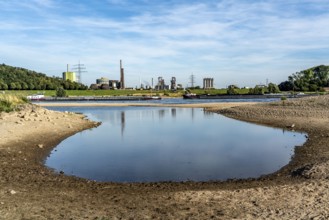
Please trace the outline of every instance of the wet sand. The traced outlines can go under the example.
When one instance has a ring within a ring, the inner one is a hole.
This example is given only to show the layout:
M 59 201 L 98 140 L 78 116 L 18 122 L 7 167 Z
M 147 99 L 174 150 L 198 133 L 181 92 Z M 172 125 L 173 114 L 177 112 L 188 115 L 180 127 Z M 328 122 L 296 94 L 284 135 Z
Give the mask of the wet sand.
M 283 102 L 250 104 L 228 103 L 186 106 L 179 105 L 179 107 L 206 107 L 210 110 L 237 119 L 292 130 L 302 131 L 308 133 L 308 141 L 302 146 L 296 148 L 294 157 L 290 163 L 277 172 L 257 179 L 233 180 L 223 182 L 141 183 L 130 184 L 126 183 L 101 183 L 56 173 L 44 166 L 43 161 L 53 148 L 62 140 L 77 132 L 97 126 L 97 123 L 84 119 L 82 115 L 50 111 L 37 106 L 28 106 L 18 112 L 0 114 L 0 219 L 211 219 L 329 219 L 329 96 L 319 96 Z M 142 106 L 155 106 L 147 104 Z

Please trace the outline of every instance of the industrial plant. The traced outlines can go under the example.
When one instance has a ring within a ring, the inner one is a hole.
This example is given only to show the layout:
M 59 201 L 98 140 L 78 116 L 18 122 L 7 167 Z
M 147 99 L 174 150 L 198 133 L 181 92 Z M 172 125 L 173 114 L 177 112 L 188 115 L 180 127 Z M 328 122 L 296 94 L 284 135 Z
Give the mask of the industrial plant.
M 123 89 L 127 88 L 125 86 L 124 69 L 122 64 L 122 60 L 120 60 L 120 80 L 111 80 L 105 77 L 101 77 L 100 79 L 96 79 L 96 84 L 91 84 L 90 88 L 93 89 Z
M 115 90 L 116 89 L 128 89 L 125 85 L 125 75 L 122 60 L 120 60 L 120 70 L 119 68 L 120 76 L 119 80 L 114 79 L 110 79 L 106 77 L 102 77 L 98 79 L 96 79 L 96 83 L 90 85 L 90 89 L 105 89 L 103 90 L 111 89 Z M 149 85 L 144 88 L 144 84 L 140 84 L 140 89 L 153 89 L 158 91 L 161 90 L 170 90 L 174 91 L 178 89 L 183 89 L 182 84 L 177 84 L 176 77 L 171 77 L 170 84 L 166 84 L 165 79 L 159 75 L 157 83 L 153 87 L 153 77 L 152 80 L 152 86 Z M 78 72 L 69 71 L 69 64 L 67 64 L 67 71 L 63 73 L 63 80 L 69 80 L 73 82 L 81 82 L 81 78 L 82 72 L 86 72 L 84 66 L 79 62 L 74 69 Z M 203 78 L 203 89 L 214 89 L 214 78 Z M 194 87 L 195 79 L 193 73 L 191 76 L 191 86 Z
M 63 80 L 70 80 L 72 82 L 77 82 L 77 80 L 76 73 L 74 72 L 69 71 L 69 64 L 67 64 L 67 71 L 65 72 L 63 72 Z
M 213 89 L 214 87 L 214 79 L 212 78 L 204 78 L 203 81 L 203 89 Z

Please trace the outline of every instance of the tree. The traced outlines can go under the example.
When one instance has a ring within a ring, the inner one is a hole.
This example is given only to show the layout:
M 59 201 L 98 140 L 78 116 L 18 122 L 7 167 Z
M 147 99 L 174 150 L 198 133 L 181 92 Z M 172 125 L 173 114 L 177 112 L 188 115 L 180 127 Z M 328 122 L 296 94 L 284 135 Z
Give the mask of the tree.
M 38 90 L 43 89 L 43 90 L 48 89 L 54 89 L 61 85 L 67 89 L 87 89 L 88 87 L 82 84 L 74 82 L 65 82 L 62 78 L 56 77 L 49 77 L 44 74 L 22 68 L 14 67 L 3 64 L 0 67 L 0 82 L 2 82 L 9 86 L 9 89 L 38 89 Z M 15 82 L 15 85 L 11 84 Z
M 269 93 L 280 93 L 280 89 L 279 88 L 276 84 L 272 83 L 269 83 L 267 89 Z
M 16 88 L 16 84 L 13 82 L 12 81 L 9 85 L 9 89 L 11 90 L 15 90 Z
M 230 95 L 234 95 L 238 94 L 238 92 L 235 86 L 229 86 L 227 90 L 227 94 Z
M 23 90 L 27 90 L 29 88 L 27 84 L 28 83 L 23 82 L 22 84 L 21 82 L 21 87 Z
M 292 84 L 292 88 L 289 90 L 304 91 L 318 91 L 325 87 L 329 85 L 329 66 L 320 65 L 309 69 L 298 72 L 295 73 L 288 77 L 288 81 Z M 282 83 L 279 84 L 282 86 L 279 86 L 282 91 L 286 91 L 288 90 L 288 86 L 290 87 L 286 81 Z
M 66 97 L 67 96 L 66 91 L 63 87 L 60 87 L 56 88 L 56 96 L 59 97 Z
M 293 90 L 293 85 L 291 81 L 283 81 L 285 82 L 281 82 L 278 86 L 281 91 L 289 91 Z
M 258 86 L 253 87 L 255 88 L 250 88 L 249 90 L 249 94 L 256 95 L 261 95 L 265 93 L 265 88 Z
M 16 87 L 17 90 L 21 90 L 22 88 L 20 83 L 18 82 L 15 83 Z

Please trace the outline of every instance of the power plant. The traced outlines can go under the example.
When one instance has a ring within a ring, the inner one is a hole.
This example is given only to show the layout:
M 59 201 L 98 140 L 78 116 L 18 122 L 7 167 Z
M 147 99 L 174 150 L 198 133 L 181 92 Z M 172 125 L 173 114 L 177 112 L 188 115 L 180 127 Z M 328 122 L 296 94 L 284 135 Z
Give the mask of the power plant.
M 91 84 L 90 88 L 93 89 L 125 89 L 124 71 L 124 69 L 122 65 L 122 60 L 120 60 L 120 80 L 111 80 L 105 77 L 101 77 L 100 79 L 96 79 L 96 84 Z
M 95 84 L 91 84 L 90 87 L 92 89 L 132 89 L 132 87 L 128 88 L 126 88 L 124 71 L 123 64 L 122 60 L 120 58 L 119 65 L 120 80 L 111 79 L 104 77 L 97 79 Z M 160 76 L 155 86 L 153 88 L 153 77 L 152 80 L 152 84 L 150 85 L 146 82 L 149 85 L 145 87 L 147 88 L 145 89 L 165 90 L 169 90 L 170 89 L 174 91 L 178 90 L 183 88 L 182 84 L 177 84 L 176 79 L 176 77 L 171 77 L 170 84 L 171 85 L 166 85 L 164 78 Z M 210 89 L 214 88 L 214 79 L 212 78 L 203 78 L 203 89 Z M 63 73 L 63 78 L 66 77 L 65 79 L 68 79 L 76 81 L 77 79 L 74 72 L 70 72 L 67 70 L 68 71 Z M 192 87 L 194 87 L 195 81 L 195 76 L 192 74 L 190 78 L 190 82 Z M 140 89 L 144 89 L 144 85 L 142 84 L 141 83 L 141 78 L 140 81 Z
M 214 88 L 214 82 L 213 84 L 214 80 L 213 78 L 204 78 L 203 81 L 203 89 L 210 89 Z
M 63 75 L 63 80 L 70 80 L 72 82 L 77 82 L 76 73 L 74 72 L 69 71 L 69 64 L 67 64 L 67 71 L 65 72 L 63 72 L 62 77 Z

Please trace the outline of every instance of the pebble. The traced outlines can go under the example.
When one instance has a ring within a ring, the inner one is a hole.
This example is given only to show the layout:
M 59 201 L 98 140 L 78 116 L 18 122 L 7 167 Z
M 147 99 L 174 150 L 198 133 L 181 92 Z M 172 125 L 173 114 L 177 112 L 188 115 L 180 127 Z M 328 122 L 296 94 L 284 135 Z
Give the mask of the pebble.
M 43 144 L 38 144 L 38 146 L 41 150 L 44 146 Z
M 8 192 L 12 195 L 16 194 L 17 192 L 13 190 L 11 190 Z

